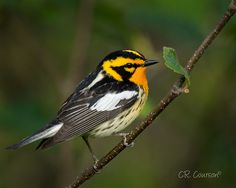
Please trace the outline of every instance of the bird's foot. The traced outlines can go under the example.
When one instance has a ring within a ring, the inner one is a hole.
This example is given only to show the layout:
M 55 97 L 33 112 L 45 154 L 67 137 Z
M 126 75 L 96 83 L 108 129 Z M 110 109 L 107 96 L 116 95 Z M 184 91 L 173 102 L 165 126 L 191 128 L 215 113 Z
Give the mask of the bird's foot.
M 97 166 L 98 164 L 98 159 L 96 159 L 95 161 L 94 159 L 93 168 L 96 174 L 100 174 L 101 172 L 100 168 L 99 170 Z
M 97 172 L 99 174 L 101 172 L 99 168 L 98 170 L 97 164 L 98 166 L 98 161 L 99 161 L 95 155 L 93 157 L 94 162 L 93 167 L 93 168 L 96 174 Z
M 134 146 L 134 142 L 128 143 L 127 140 L 127 135 L 130 133 L 119 133 L 116 135 L 124 137 L 123 138 L 123 144 L 127 147 L 133 147 Z

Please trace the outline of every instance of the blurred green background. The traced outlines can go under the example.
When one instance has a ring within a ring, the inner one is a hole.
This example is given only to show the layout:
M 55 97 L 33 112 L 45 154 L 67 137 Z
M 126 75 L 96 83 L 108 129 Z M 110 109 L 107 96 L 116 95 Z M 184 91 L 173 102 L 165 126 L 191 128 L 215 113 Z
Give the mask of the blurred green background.
M 185 63 L 190 56 L 203 39 L 214 26 L 226 9 L 229 1 L 219 0 L 180 1 L 164 0 L 128 0 L 124 1 L 110 0 L 72 0 L 68 1 L 58 0 L 0 0 L 0 155 L 0 188 L 13 188 L 18 187 L 31 188 L 64 187 L 70 183 L 84 168 L 92 163 L 91 157 L 82 139 L 78 138 L 45 151 L 34 151 L 36 143 L 16 151 L 3 150 L 6 146 L 14 143 L 43 126 L 54 117 L 61 104 L 72 91 L 83 77 L 93 70 L 103 57 L 112 51 L 120 49 L 134 49 L 143 53 L 147 58 L 156 59 L 162 62 L 162 46 L 169 46 L 176 49 L 181 62 Z M 148 188 L 165 187 L 169 188 L 196 187 L 236 187 L 236 136 L 236 100 L 235 96 L 236 90 L 236 18 L 234 17 L 213 44 L 206 52 L 194 70 L 191 76 L 192 83 L 189 95 L 183 95 L 173 102 L 143 134 L 136 140 L 135 147 L 125 150 L 100 173 L 86 183 L 83 187 L 123 187 Z M 166 68 L 162 63 L 148 69 L 148 75 L 150 82 L 150 97 L 145 109 L 137 122 L 156 106 L 178 76 Z M 92 139 L 92 145 L 100 158 L 118 142 L 119 138 Z M 178 177 L 179 173 L 185 170 L 214 173 L 221 172 L 220 178 L 205 178 L 199 179 Z

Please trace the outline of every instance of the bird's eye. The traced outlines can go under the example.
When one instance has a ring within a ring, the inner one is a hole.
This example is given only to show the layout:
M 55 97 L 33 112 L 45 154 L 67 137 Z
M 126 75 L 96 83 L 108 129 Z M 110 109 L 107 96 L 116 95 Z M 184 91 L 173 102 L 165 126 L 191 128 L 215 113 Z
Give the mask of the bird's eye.
M 128 63 L 128 65 L 127 63 L 125 67 L 130 68 L 132 68 L 134 66 L 130 63 Z

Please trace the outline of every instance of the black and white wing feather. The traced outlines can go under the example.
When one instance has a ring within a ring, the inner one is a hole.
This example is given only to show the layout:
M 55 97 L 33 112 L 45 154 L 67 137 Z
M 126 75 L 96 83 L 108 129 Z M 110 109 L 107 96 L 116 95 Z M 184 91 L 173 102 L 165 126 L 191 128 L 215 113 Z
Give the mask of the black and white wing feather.
M 87 133 L 88 133 L 98 126 L 107 121 L 112 119 L 122 112 L 126 110 L 132 106 L 137 100 L 139 96 L 139 88 L 133 83 L 128 81 L 124 82 L 118 82 L 112 78 L 104 75 L 100 67 L 94 72 L 93 72 L 84 79 L 79 85 L 76 89 L 74 93 L 68 98 L 62 106 L 58 113 L 56 118 L 45 127 L 41 129 L 35 133 L 25 138 L 19 142 L 15 144 L 8 147 L 8 149 L 17 149 L 38 140 L 43 139 L 37 148 L 43 149 L 72 138 L 76 136 L 82 136 Z
M 58 121 L 63 123 L 63 125 L 57 133 L 53 137 L 43 140 L 39 147 L 43 149 L 72 138 L 76 136 L 85 135 L 83 134 L 87 133 L 103 123 L 115 117 L 120 113 L 132 106 L 136 102 L 138 95 L 138 87 L 131 83 L 122 84 L 115 82 L 107 82 L 101 83 L 90 88 L 86 90 L 86 87 L 82 92 L 78 91 L 72 94 L 64 104 L 61 109 L 58 113 L 57 118 Z

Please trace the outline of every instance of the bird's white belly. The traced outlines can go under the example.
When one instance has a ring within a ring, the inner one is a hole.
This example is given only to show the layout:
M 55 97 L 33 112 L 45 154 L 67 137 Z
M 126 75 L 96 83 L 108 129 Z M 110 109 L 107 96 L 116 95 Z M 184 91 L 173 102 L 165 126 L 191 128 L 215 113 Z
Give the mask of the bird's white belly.
M 95 137 L 105 137 L 119 132 L 126 128 L 129 125 L 136 119 L 140 112 L 142 110 L 147 98 L 147 95 L 142 91 L 140 91 L 139 96 L 136 102 L 135 102 L 133 106 L 121 113 L 116 117 L 100 125 L 88 133 L 88 136 Z

